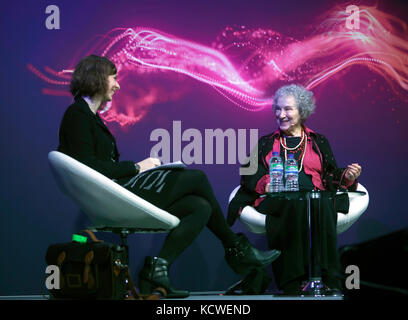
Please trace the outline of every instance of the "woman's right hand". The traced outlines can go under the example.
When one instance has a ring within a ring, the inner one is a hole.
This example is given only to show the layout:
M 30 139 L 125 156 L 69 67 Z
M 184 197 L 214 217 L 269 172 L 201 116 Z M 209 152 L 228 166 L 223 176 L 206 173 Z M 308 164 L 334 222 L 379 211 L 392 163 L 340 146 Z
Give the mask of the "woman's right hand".
M 265 187 L 265 193 L 269 193 L 270 191 L 270 183 L 267 183 Z
M 151 169 L 161 165 L 161 163 L 160 159 L 151 157 L 146 159 L 145 159 L 137 163 L 140 167 L 140 169 L 139 173 L 140 173 L 149 169 Z

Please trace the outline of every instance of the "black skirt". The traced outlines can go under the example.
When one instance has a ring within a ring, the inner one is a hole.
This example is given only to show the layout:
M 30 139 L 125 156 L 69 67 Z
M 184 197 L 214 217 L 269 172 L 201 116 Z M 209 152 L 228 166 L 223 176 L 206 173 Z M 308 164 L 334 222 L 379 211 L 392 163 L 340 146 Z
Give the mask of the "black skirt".
M 186 171 L 188 170 L 180 168 L 181 169 L 159 169 L 149 170 L 136 175 L 136 176 L 117 182 L 128 190 L 160 208 L 164 210 L 172 204 L 175 200 L 176 191 L 174 187 L 180 185 L 177 182 Z
M 307 210 L 307 204 L 306 200 L 287 200 L 283 199 L 265 198 L 256 209 L 260 212 L 266 214 L 266 231 L 269 247 L 272 249 L 278 249 L 282 251 L 281 256 L 273 263 L 273 270 L 277 284 L 281 288 L 290 281 L 301 278 L 306 280 L 309 272 L 309 253 L 308 248 L 309 244 Z M 337 249 L 337 234 L 336 230 L 337 214 L 334 209 L 333 200 L 326 198 L 321 198 L 321 218 L 320 222 L 321 256 L 320 266 L 322 269 L 323 281 L 330 276 L 330 282 L 334 278 L 340 267 Z M 318 203 L 317 200 L 311 200 L 311 209 L 314 210 Z

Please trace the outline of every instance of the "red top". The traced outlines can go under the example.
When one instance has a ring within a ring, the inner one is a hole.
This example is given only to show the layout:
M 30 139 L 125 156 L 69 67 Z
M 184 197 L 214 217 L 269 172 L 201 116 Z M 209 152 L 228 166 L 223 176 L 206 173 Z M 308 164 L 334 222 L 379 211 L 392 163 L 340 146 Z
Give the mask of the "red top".
M 304 172 L 312 177 L 312 181 L 315 188 L 321 190 L 325 190 L 323 185 L 321 176 L 322 172 L 322 168 L 321 155 L 313 150 L 312 146 L 313 142 L 309 134 L 313 131 L 305 126 L 303 126 L 306 134 L 307 139 L 307 143 L 306 152 L 304 156 L 303 163 L 303 168 Z M 266 163 L 269 165 L 269 161 L 272 156 L 272 152 L 276 152 L 280 153 L 281 146 L 280 141 L 281 133 L 279 129 L 272 134 L 276 136 L 272 149 L 265 158 Z M 265 190 L 266 184 L 270 182 L 270 177 L 268 173 L 259 180 L 255 188 L 256 192 L 260 194 L 264 194 Z M 258 198 L 255 202 L 255 207 L 259 205 L 264 198 Z

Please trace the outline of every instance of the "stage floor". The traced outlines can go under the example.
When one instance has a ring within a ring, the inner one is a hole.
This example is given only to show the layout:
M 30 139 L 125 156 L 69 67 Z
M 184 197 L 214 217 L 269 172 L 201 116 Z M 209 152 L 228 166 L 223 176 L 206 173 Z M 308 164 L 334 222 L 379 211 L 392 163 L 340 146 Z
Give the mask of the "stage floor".
M 223 291 L 204 291 L 202 292 L 190 292 L 190 296 L 186 298 L 180 299 L 161 299 L 164 300 L 213 300 L 211 301 L 218 300 L 271 300 L 314 300 L 312 301 L 321 300 L 344 300 L 344 297 L 340 296 L 319 296 L 315 297 L 299 296 L 288 296 L 272 294 L 256 295 L 225 295 Z M 0 300 L 48 300 L 50 296 L 46 295 L 17 295 L 13 296 L 0 296 Z

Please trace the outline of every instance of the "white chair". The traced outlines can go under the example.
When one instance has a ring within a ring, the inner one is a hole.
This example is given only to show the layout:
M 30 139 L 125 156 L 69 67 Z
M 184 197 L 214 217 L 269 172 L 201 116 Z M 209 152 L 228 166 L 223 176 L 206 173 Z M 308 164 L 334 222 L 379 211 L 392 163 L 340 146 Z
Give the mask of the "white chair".
M 98 172 L 67 155 L 56 151 L 51 151 L 48 156 L 52 172 L 61 191 L 74 201 L 79 207 L 90 219 L 93 224 L 91 230 L 112 232 L 117 233 L 121 236 L 123 243 L 126 247 L 126 237 L 131 233 L 160 232 L 168 232 L 179 224 L 180 220 L 176 217 L 146 201 Z
M 337 215 L 337 235 L 347 230 L 366 210 L 368 206 L 369 202 L 369 195 L 367 190 L 364 186 L 359 183 L 356 191 L 362 191 L 366 193 L 365 195 L 349 194 L 350 205 L 349 208 L 349 212 L 345 214 L 338 212 Z M 247 206 L 243 208 L 243 209 L 238 219 L 247 227 L 249 231 L 258 234 L 262 234 L 266 233 L 265 224 L 266 215 L 259 212 L 252 206 Z M 234 198 L 240 187 L 241 186 L 237 186 L 231 193 L 229 199 L 229 203 Z M 339 194 L 343 192 L 338 192 Z

